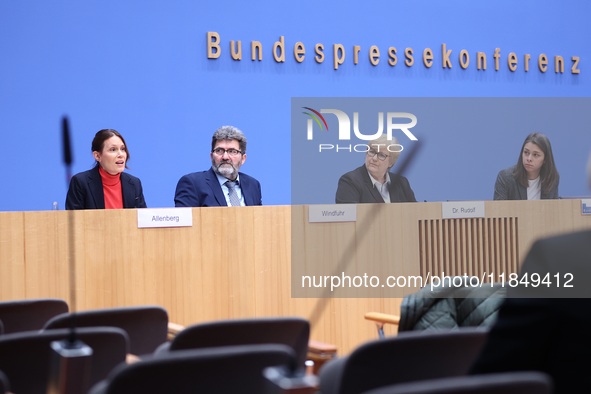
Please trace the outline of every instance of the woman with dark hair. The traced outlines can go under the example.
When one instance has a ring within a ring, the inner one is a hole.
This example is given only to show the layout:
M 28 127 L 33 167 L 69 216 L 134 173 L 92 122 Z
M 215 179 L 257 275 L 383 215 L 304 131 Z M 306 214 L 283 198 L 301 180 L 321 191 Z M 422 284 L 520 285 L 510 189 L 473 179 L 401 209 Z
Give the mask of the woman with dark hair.
M 147 208 L 141 183 L 138 178 L 123 172 L 127 167 L 130 155 L 123 137 L 118 131 L 111 129 L 102 129 L 97 132 L 92 142 L 91 149 L 96 163 L 93 169 L 79 173 L 72 177 L 66 199 L 66 210 L 90 209 Z
M 494 193 L 494 200 L 524 200 L 557 199 L 558 195 L 559 175 L 555 165 L 554 159 L 550 142 L 546 136 L 540 133 L 534 132 L 527 136 L 522 146 L 516 165 L 502 170 L 498 174 L 495 184 Z

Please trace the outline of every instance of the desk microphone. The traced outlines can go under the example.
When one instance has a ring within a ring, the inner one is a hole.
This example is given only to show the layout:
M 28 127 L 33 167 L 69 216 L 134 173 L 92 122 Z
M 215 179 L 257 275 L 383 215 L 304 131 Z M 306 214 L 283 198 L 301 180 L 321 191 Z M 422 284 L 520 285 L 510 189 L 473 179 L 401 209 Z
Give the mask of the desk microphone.
M 370 233 L 366 227 L 370 225 L 374 221 L 369 217 L 359 225 L 364 228 L 358 228 L 356 242 L 352 242 L 347 245 L 347 249 L 342 255 L 344 259 L 338 262 L 336 271 L 333 275 L 337 276 L 341 272 L 346 272 L 347 268 L 351 261 L 345 259 L 349 259 L 353 256 L 355 256 L 354 249 L 358 243 L 361 243 L 364 237 Z M 396 173 L 398 181 L 402 177 L 412 161 L 416 158 L 417 154 L 423 143 L 422 140 L 418 140 L 412 144 L 409 152 L 403 156 L 402 160 L 397 167 Z M 314 326 L 320 317 L 331 295 L 331 291 L 329 287 L 325 287 L 323 294 L 321 295 L 321 299 L 316 305 L 309 320 L 311 325 Z M 377 215 L 381 209 L 377 208 L 370 211 Z
M 70 136 L 69 121 L 67 116 L 62 116 L 62 142 L 63 160 L 66 170 L 66 183 L 69 184 L 71 177 L 71 166 L 73 162 L 73 157 L 71 147 Z
M 51 342 L 52 353 L 49 379 L 47 389 L 47 394 L 77 394 L 86 392 L 89 388 L 92 356 L 93 352 L 89 346 L 77 338 L 76 331 L 76 299 L 75 282 L 76 278 L 75 249 L 74 215 L 74 211 L 68 210 L 68 256 L 70 296 L 69 304 L 71 305 L 72 323 L 68 337 L 63 340 Z M 62 120 L 62 133 L 63 161 L 66 168 L 66 181 L 68 185 L 71 178 L 71 166 L 73 159 L 71 148 L 68 117 L 64 116 Z

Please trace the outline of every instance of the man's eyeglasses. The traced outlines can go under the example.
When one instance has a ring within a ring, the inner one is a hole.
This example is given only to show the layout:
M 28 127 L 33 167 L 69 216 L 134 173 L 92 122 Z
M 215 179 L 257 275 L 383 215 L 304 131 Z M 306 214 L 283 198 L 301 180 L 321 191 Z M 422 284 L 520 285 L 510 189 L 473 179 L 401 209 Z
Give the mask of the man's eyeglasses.
M 217 148 L 211 151 L 218 156 L 222 156 L 225 154 L 223 153 L 228 153 L 229 156 L 234 157 L 239 155 L 242 154 L 242 151 L 235 149 L 232 148 L 230 149 Z
M 367 152 L 367 156 L 371 158 L 375 157 L 377 154 L 378 159 L 382 161 L 386 160 L 386 159 L 390 156 L 383 153 L 375 151 L 376 150 L 368 150 Z

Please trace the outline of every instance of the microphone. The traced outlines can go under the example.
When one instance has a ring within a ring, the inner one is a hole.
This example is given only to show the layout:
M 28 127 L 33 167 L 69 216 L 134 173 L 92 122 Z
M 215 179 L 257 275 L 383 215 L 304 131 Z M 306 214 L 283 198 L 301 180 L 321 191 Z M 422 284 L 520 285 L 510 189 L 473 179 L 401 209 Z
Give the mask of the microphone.
M 403 158 L 403 160 L 400 165 L 396 166 L 397 170 L 394 174 L 401 175 L 405 172 L 409 165 L 414 159 L 422 145 L 422 140 L 417 140 L 411 147 L 409 152 Z M 401 151 L 404 152 L 404 149 Z
M 70 135 L 69 125 L 69 121 L 67 116 L 62 116 L 62 141 L 63 161 L 66 168 L 66 181 L 68 185 L 71 178 L 71 166 L 73 161 L 73 157 L 71 148 Z
M 86 392 L 90 387 L 90 375 L 93 350 L 76 336 L 76 314 L 77 310 L 76 299 L 76 280 L 74 215 L 75 211 L 67 210 L 68 227 L 68 255 L 70 298 L 68 303 L 71 307 L 72 319 L 69 334 L 65 339 L 53 341 L 50 345 L 51 349 L 50 370 L 47 386 L 47 394 L 75 394 Z M 62 135 L 63 161 L 66 168 L 66 183 L 69 184 L 71 177 L 71 167 L 73 160 L 70 141 L 69 121 L 66 115 L 62 117 Z
M 364 222 L 360 223 L 357 233 L 359 234 L 356 242 L 352 242 L 348 243 L 346 251 L 342 255 L 344 256 L 342 260 L 338 262 L 335 274 L 341 272 L 346 272 L 348 266 L 351 262 L 351 256 L 355 255 L 355 250 L 356 244 L 362 242 L 363 238 L 369 233 L 368 225 L 369 227 L 373 221 L 369 216 Z M 405 155 L 399 165 L 396 166 L 398 170 L 394 173 L 397 175 L 397 181 L 403 175 L 409 166 L 416 157 L 419 150 L 423 144 L 422 140 L 417 140 L 411 147 L 409 152 Z M 326 287 L 325 288 L 320 300 L 315 306 L 310 316 L 309 321 L 313 327 L 320 318 L 323 311 L 327 304 L 330 297 L 330 288 Z M 371 211 L 376 215 L 379 214 L 380 210 L 376 209 Z

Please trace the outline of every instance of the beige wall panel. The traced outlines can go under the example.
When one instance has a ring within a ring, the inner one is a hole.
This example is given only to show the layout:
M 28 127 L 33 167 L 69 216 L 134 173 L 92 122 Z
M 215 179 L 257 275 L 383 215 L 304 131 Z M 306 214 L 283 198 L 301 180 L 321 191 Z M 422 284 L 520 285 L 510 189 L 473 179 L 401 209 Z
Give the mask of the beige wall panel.
M 137 228 L 137 210 L 0 212 L 0 294 L 2 299 L 45 297 L 65 297 L 77 310 L 145 304 L 160 304 L 169 311 L 171 320 L 186 325 L 209 320 L 259 316 L 300 316 L 311 320 L 313 339 L 336 344 L 341 354 L 346 354 L 363 342 L 377 338 L 375 325 L 362 317 L 368 311 L 399 314 L 401 298 L 384 288 L 379 294 L 330 292 L 326 289 L 316 289 L 314 296 L 292 298 L 292 283 L 301 287 L 301 278 L 292 278 L 292 260 L 297 262 L 300 273 L 312 272 L 325 264 L 329 273 L 353 275 L 369 274 L 408 275 L 429 270 L 500 269 L 513 270 L 536 237 L 584 228 L 591 228 L 591 215 L 581 215 L 580 199 L 550 201 L 485 201 L 486 218 L 442 220 L 441 203 L 367 204 L 357 206 L 357 221 L 342 223 L 308 223 L 308 206 L 280 206 L 225 208 L 193 208 L 193 227 L 171 228 Z M 386 335 L 395 335 L 396 327 L 386 327 Z M 74 277 L 75 285 L 71 292 L 69 284 Z
M 0 300 L 5 300 L 26 298 L 25 264 L 24 225 L 24 212 L 0 212 Z

